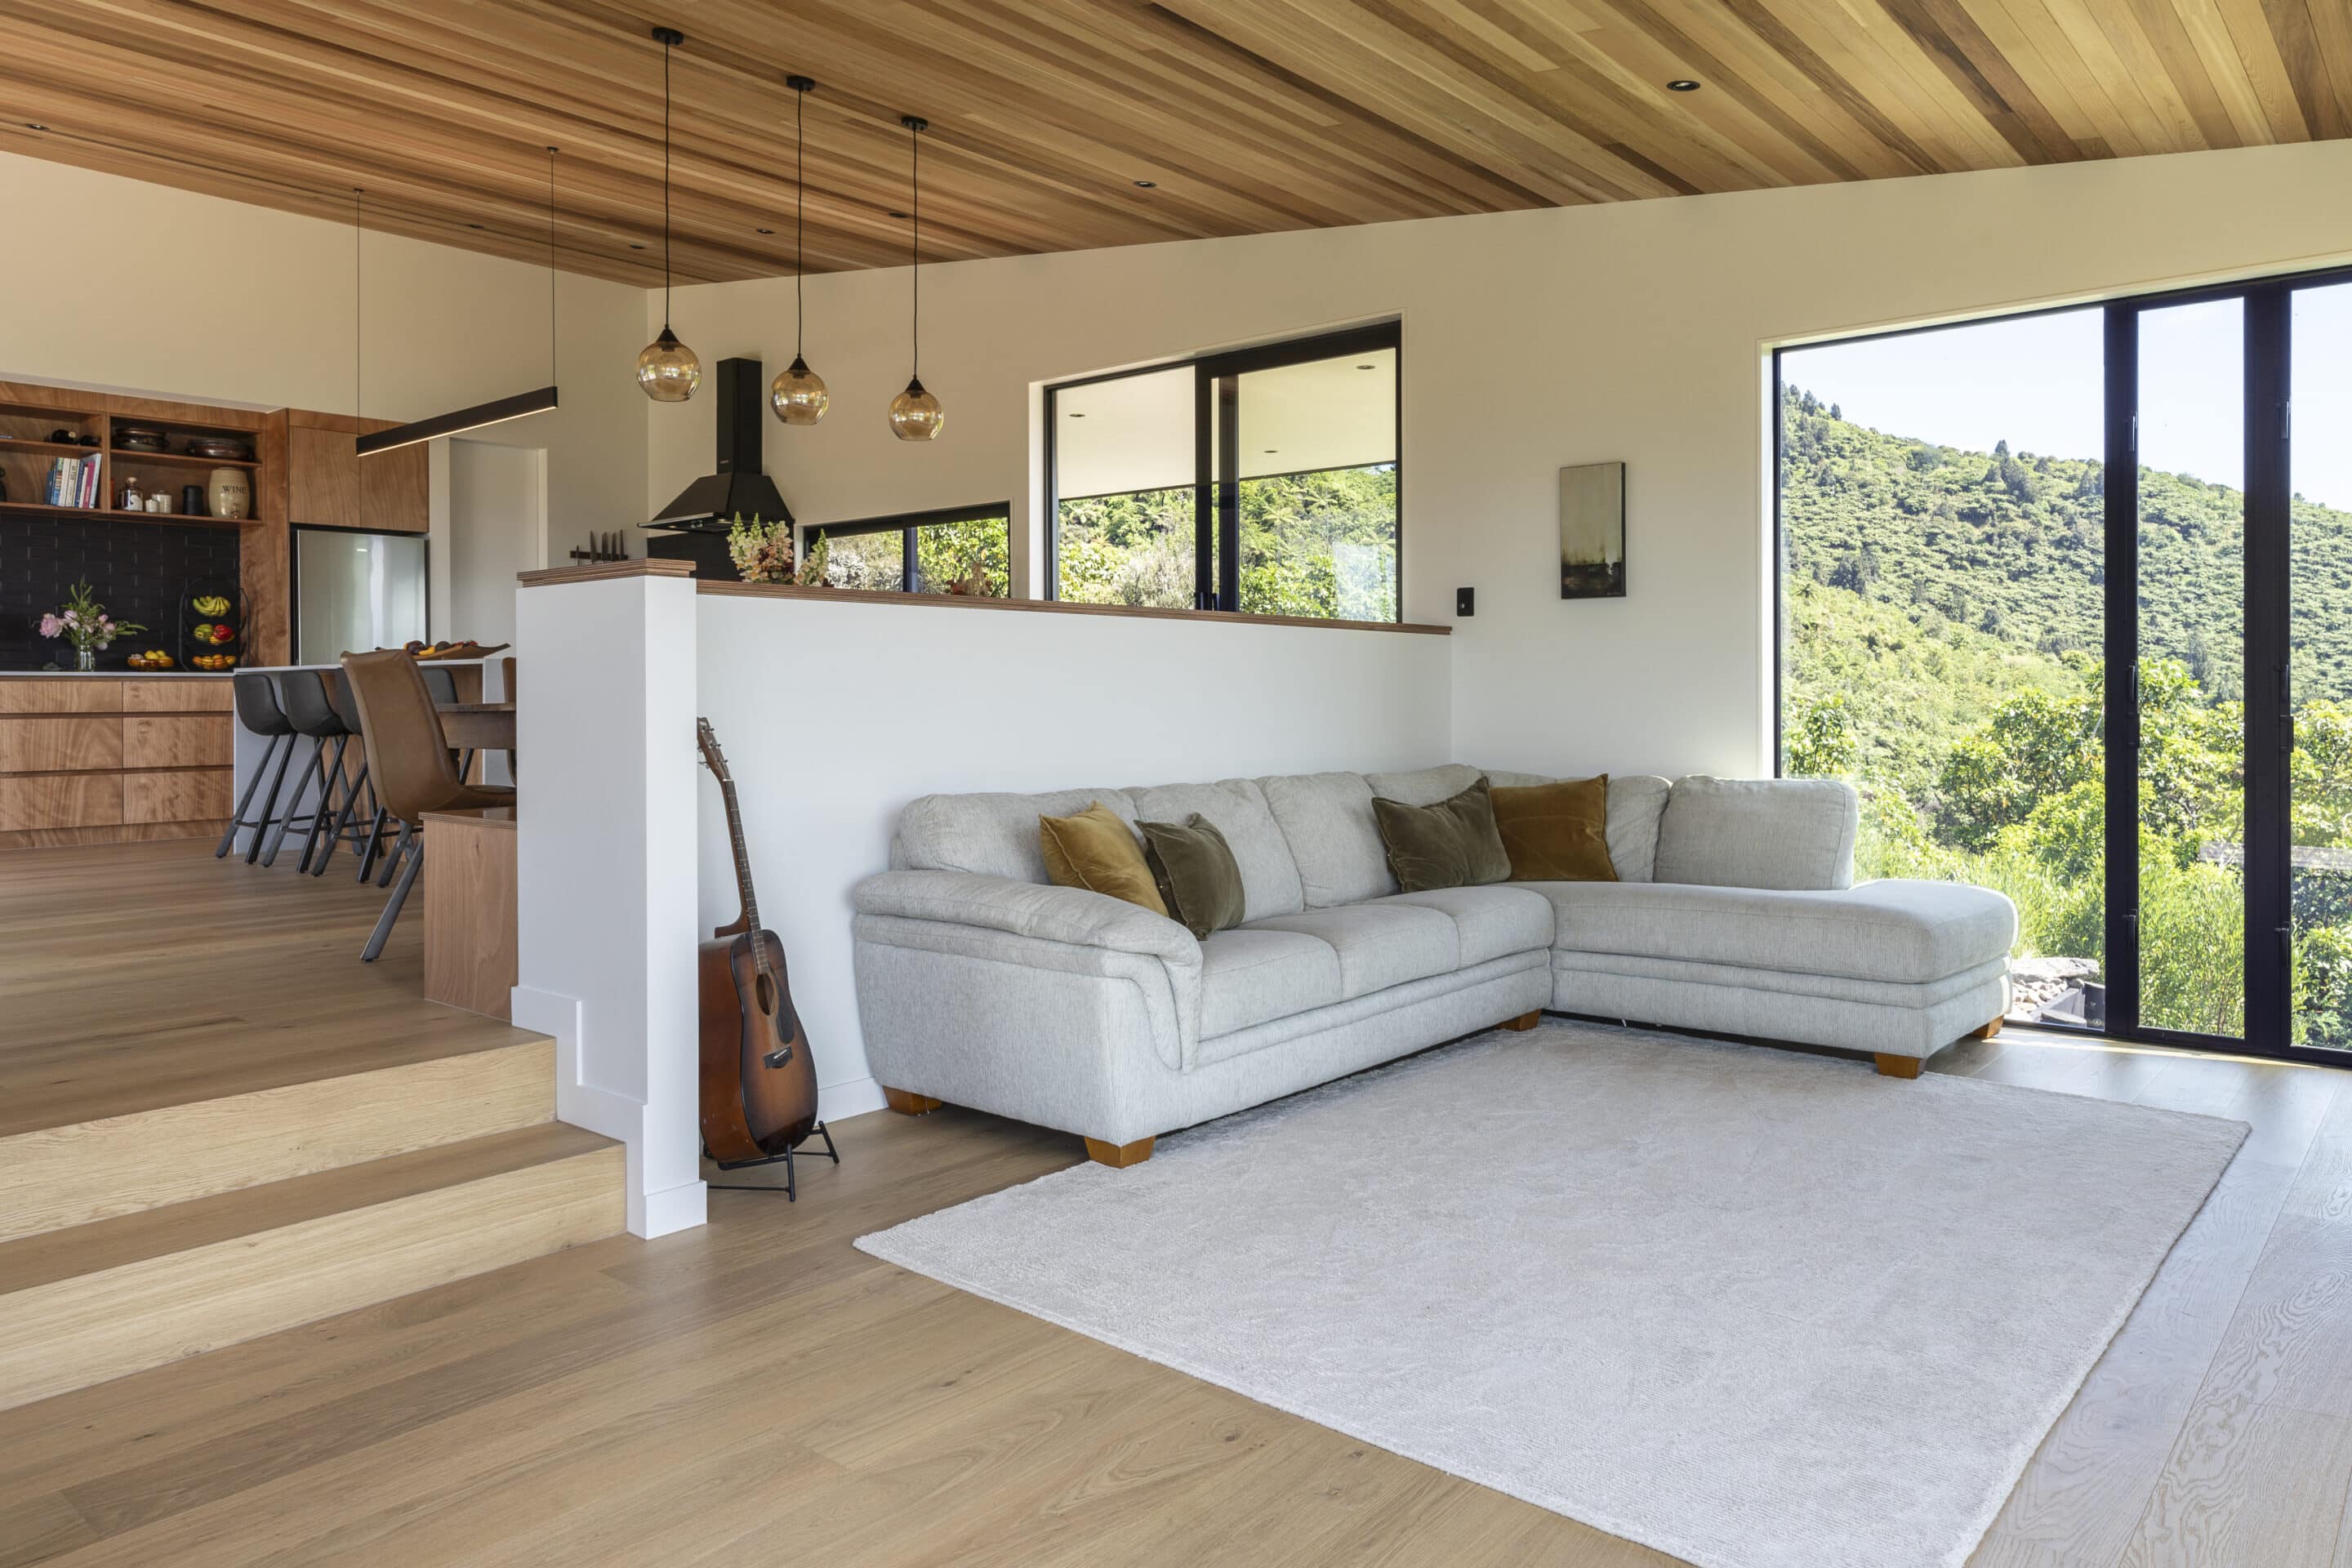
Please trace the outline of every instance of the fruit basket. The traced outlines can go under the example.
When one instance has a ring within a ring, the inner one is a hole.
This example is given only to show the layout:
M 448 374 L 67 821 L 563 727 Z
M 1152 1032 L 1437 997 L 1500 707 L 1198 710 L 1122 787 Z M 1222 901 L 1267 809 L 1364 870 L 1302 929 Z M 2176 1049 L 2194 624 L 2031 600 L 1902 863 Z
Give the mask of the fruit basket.
M 239 585 L 231 580 L 196 577 L 184 583 L 178 599 L 179 630 L 179 664 L 182 668 L 209 673 L 218 673 L 235 668 L 243 652 L 243 607 Z

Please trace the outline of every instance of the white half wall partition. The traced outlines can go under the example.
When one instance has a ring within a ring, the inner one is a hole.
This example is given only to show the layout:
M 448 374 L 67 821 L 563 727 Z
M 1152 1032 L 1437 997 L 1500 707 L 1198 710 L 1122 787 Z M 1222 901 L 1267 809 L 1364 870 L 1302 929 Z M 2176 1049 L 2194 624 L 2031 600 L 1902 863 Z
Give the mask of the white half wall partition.
M 732 858 L 718 787 L 695 763 L 695 717 L 709 718 L 734 775 L 762 922 L 779 934 L 822 1087 L 820 1115 L 836 1121 L 882 1105 L 865 1059 L 852 973 L 850 888 L 888 864 L 890 837 L 903 805 L 923 793 L 1122 786 L 1282 773 L 1407 769 L 1449 760 L 1452 733 L 1450 640 L 1440 629 L 1349 628 L 1182 612 L 1104 613 L 1042 604 L 709 584 L 634 575 L 683 563 L 635 562 L 539 574 L 518 597 L 518 635 L 535 649 L 518 739 L 531 804 L 519 820 L 521 941 L 514 1021 L 559 1039 L 559 1116 L 630 1142 L 631 1229 L 647 1236 L 699 1221 L 695 946 L 738 912 Z

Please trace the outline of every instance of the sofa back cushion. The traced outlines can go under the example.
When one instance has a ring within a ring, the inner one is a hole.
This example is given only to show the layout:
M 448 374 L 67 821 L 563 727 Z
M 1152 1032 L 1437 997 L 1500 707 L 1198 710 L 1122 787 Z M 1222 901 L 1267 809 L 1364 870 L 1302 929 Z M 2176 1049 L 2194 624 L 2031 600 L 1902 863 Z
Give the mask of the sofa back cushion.
M 1607 784 L 1605 835 L 1609 856 L 1619 881 L 1649 882 L 1654 880 L 1661 821 L 1673 785 L 1664 778 L 1653 775 L 1612 774 Z M 1486 775 L 1494 788 L 1519 788 L 1566 782 L 1550 776 L 1489 769 Z
M 1196 814 L 1218 829 L 1232 852 L 1242 879 L 1247 921 L 1297 912 L 1305 908 L 1298 869 L 1258 782 L 1236 778 L 1212 784 L 1185 784 L 1131 788 L 1124 792 L 1140 820 L 1184 823 Z
M 1372 812 L 1373 787 L 1365 776 L 1352 772 L 1265 777 L 1257 781 L 1296 865 L 1307 910 L 1359 902 L 1399 892 Z
M 924 795 L 909 803 L 901 816 L 894 856 L 902 853 L 908 869 L 965 871 L 1045 885 L 1049 879 L 1039 842 L 1039 821 L 1044 816 L 1068 817 L 1083 813 L 1097 802 L 1131 827 L 1139 815 L 1127 791 L 1113 789 L 1080 789 L 1039 794 L 982 793 Z
M 1726 780 L 1694 774 L 1675 783 L 1659 829 L 1654 877 L 1656 881 L 1780 890 L 1842 889 L 1851 887 L 1859 798 L 1852 786 L 1841 781 L 1815 779 Z

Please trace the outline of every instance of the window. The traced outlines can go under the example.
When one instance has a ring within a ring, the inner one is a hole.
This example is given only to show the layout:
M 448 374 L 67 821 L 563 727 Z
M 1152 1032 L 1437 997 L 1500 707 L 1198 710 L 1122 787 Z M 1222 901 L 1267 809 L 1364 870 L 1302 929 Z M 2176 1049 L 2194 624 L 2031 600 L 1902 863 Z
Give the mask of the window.
M 1958 878 L 2001 889 L 2019 906 L 2013 1017 L 2161 1043 L 2338 1062 L 2352 1044 L 2352 446 L 2342 434 L 2352 402 L 2352 279 L 2338 271 L 2120 300 L 2101 306 L 1792 349 L 1776 354 L 1781 772 L 1850 777 L 1864 797 L 1856 877 Z
M 833 586 L 877 591 L 925 593 L 976 592 L 979 596 L 1005 597 L 1010 595 L 1009 503 L 995 504 L 800 527 L 802 561 L 823 542 L 827 556 L 826 582 Z
M 1401 600 L 1401 326 L 1391 324 L 1209 356 L 1185 363 L 1070 383 L 1048 389 L 1049 587 L 1053 597 L 1078 602 L 1233 610 L 1254 614 L 1370 621 L 1399 619 Z

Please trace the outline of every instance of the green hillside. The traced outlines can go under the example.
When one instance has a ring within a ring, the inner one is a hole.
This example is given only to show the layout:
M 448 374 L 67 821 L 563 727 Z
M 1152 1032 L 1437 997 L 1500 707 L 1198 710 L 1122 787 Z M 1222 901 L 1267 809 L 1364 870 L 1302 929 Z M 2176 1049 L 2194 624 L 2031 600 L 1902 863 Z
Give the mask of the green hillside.
M 1804 391 L 1783 395 L 1783 760 L 1787 773 L 1853 778 L 1866 803 L 1856 874 L 1959 879 L 2001 889 L 2020 905 L 2021 954 L 2102 957 L 2104 470 L 2097 461 L 1949 447 L 1863 428 Z M 2243 835 L 2242 496 L 2193 477 L 2142 471 L 2141 859 L 2142 1016 L 2152 1025 L 2228 1035 L 2242 1026 L 2243 894 L 2232 858 Z M 2352 513 L 2297 500 L 2293 508 L 2297 624 L 2292 628 L 2297 749 L 2291 760 L 2294 843 L 2326 849 L 2352 844 Z M 2308 867 L 2295 874 L 2295 1038 L 2352 1037 L 2352 878 Z

